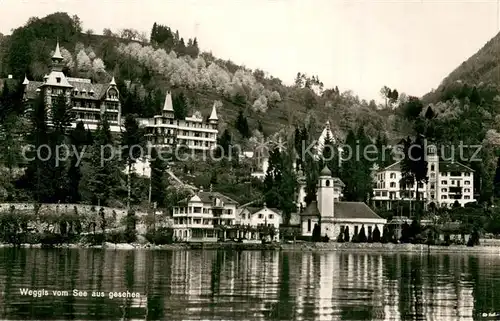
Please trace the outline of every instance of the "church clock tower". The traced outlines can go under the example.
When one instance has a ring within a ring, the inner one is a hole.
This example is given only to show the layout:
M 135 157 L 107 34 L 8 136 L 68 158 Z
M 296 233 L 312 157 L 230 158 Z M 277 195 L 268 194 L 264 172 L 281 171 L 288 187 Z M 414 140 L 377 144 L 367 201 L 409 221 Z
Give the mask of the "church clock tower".
M 317 197 L 318 209 L 320 213 L 321 237 L 327 236 L 331 239 L 333 239 L 334 228 L 334 187 L 332 174 L 326 165 L 325 168 L 321 171 L 320 176 L 318 180 L 317 191 Z

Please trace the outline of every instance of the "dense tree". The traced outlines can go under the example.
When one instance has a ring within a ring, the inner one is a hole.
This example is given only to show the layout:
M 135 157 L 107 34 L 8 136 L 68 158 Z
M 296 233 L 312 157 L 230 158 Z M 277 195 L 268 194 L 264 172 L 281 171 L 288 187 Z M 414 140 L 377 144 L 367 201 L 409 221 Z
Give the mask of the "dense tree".
M 248 138 L 251 136 L 251 132 L 248 123 L 247 118 L 244 116 L 243 111 L 240 110 L 240 111 L 236 120 L 235 127 L 240 133 L 241 134 L 243 138 Z
M 121 147 L 122 153 L 121 157 L 127 168 L 127 188 L 128 192 L 127 201 L 127 207 L 130 208 L 131 191 L 132 187 L 132 181 L 131 177 L 133 165 L 142 157 L 146 156 L 144 153 L 144 147 L 145 143 L 143 130 L 139 126 L 138 122 L 133 115 L 130 114 L 125 117 L 124 126 L 124 131 L 121 136 Z
M 376 226 L 373 232 L 373 234 L 372 239 L 374 243 L 377 243 L 381 241 L 381 234 L 379 229 L 378 226 Z
M 105 205 L 113 195 L 113 191 L 119 183 L 119 179 L 117 172 L 120 167 L 116 153 L 116 147 L 113 140 L 108 119 L 104 114 L 99 121 L 97 129 L 93 136 L 93 144 L 91 147 L 90 155 L 89 170 L 83 175 L 87 175 L 88 188 L 92 196 L 92 204 Z
M 342 160 L 342 164 L 341 179 L 346 185 L 344 192 L 344 198 L 348 201 L 367 201 L 372 194 L 373 184 L 371 176 L 371 169 L 373 164 L 376 159 L 373 154 L 365 153 L 370 142 L 361 126 L 358 130 L 357 136 L 352 130 L 348 133 L 344 149 L 344 154 Z
M 401 162 L 402 179 L 401 184 L 402 188 L 405 189 L 414 185 L 417 184 L 416 189 L 416 199 L 418 207 L 416 213 L 418 220 L 420 218 L 422 207 L 420 195 L 420 184 L 427 183 L 428 179 L 427 174 L 428 163 L 426 159 L 425 141 L 423 136 L 419 135 L 413 140 L 409 137 L 402 141 L 404 157 Z
M 292 168 L 292 160 L 288 153 L 284 151 L 281 152 L 279 149 L 273 149 L 270 154 L 268 169 L 264 181 L 264 196 L 267 206 L 279 208 L 283 211 L 285 225 L 287 224 L 291 214 L 296 210 L 295 197 L 297 186 L 297 180 L 294 172 Z
M 184 119 L 188 114 L 188 105 L 186 97 L 183 92 L 180 92 L 179 94 L 173 97 L 173 101 L 174 117 L 177 119 Z
M 68 193 L 69 199 L 71 203 L 76 203 L 80 202 L 81 198 L 79 187 L 82 176 L 81 170 L 82 162 L 82 158 L 87 150 L 88 146 L 90 143 L 88 139 L 89 138 L 85 129 L 83 122 L 79 121 L 74 129 L 70 135 L 71 148 L 72 146 L 71 154 L 69 162 L 68 177 Z
M 150 161 L 151 176 L 150 180 L 151 188 L 151 201 L 156 203 L 158 207 L 164 207 L 165 205 L 166 192 L 168 184 L 166 177 L 167 164 L 168 156 L 160 150 L 160 154 L 157 149 L 153 147 L 151 150 Z

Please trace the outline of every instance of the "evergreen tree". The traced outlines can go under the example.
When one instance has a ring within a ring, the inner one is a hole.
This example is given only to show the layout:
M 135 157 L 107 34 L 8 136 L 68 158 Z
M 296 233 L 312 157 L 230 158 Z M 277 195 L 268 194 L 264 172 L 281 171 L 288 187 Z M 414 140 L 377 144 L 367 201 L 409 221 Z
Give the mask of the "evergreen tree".
M 381 236 L 380 231 L 378 227 L 379 226 L 376 226 L 373 232 L 373 234 L 372 239 L 374 243 L 377 243 L 381 241 Z
M 344 234 L 343 238 L 344 242 L 348 242 L 350 241 L 349 230 L 349 226 L 346 226 L 344 230 Z
M 235 128 L 236 126 L 236 128 L 244 138 L 249 138 L 251 135 L 247 119 L 244 115 L 242 110 L 241 109 L 236 120 Z
M 322 164 L 318 167 L 322 169 L 326 166 L 331 170 L 333 177 L 340 177 L 340 157 L 337 146 L 334 142 L 332 137 L 328 133 L 324 141 L 324 147 L 322 152 L 321 163 Z
M 413 142 L 410 137 L 402 141 L 404 157 L 401 162 L 402 172 L 402 184 L 403 188 L 417 184 L 416 191 L 416 202 L 417 207 L 416 211 L 417 219 L 420 219 L 421 211 L 423 209 L 420 198 L 419 187 L 420 183 L 427 183 L 428 180 L 427 173 L 428 164 L 426 158 L 425 144 L 423 136 L 418 135 Z
M 292 212 L 296 210 L 295 197 L 297 186 L 297 180 L 293 171 L 291 159 L 288 153 L 282 152 L 275 148 L 270 154 L 268 168 L 264 182 L 264 197 L 268 206 L 280 208 L 283 211 L 284 221 L 286 225 Z
M 165 176 L 167 168 L 166 157 L 159 154 L 157 148 L 152 148 L 150 157 L 151 181 L 151 201 L 156 202 L 159 207 L 164 207 L 165 205 L 166 192 L 168 184 Z
M 358 240 L 360 243 L 364 243 L 367 242 L 367 238 L 364 226 L 363 224 L 358 235 Z
M 131 183 L 132 170 L 133 166 L 140 157 L 145 156 L 141 153 L 145 150 L 144 149 L 145 142 L 143 132 L 134 116 L 130 114 L 125 117 L 124 126 L 125 129 L 121 136 L 121 142 L 122 158 L 127 168 L 127 187 L 128 191 L 127 202 L 127 207 L 130 208 L 131 188 L 132 181 Z
M 49 139 L 49 131 L 47 125 L 47 116 L 44 104 L 43 98 L 40 94 L 35 100 L 33 107 L 33 111 L 31 114 L 31 119 L 32 129 L 27 138 L 29 143 L 35 147 L 27 153 L 27 159 L 32 159 L 28 164 L 24 175 L 18 183 L 18 186 L 31 191 L 33 198 L 38 202 L 52 202 L 56 201 L 54 197 L 56 192 L 54 188 L 54 165 L 50 158 Z
M 70 166 L 68 170 L 68 195 L 71 203 L 77 203 L 81 200 L 81 196 L 79 191 L 79 187 L 82 176 L 81 169 L 81 159 L 82 154 L 87 150 L 87 145 L 89 144 L 88 137 L 87 133 L 85 129 L 82 121 L 78 122 L 76 127 L 71 133 L 70 138 L 71 144 L 73 147 L 72 154 L 70 158 Z
M 93 136 L 93 144 L 91 148 L 90 163 L 90 171 L 85 174 L 90 176 L 87 180 L 89 184 L 88 188 L 92 194 L 92 203 L 96 203 L 101 206 L 106 204 L 113 195 L 113 189 L 118 185 L 118 178 L 116 172 L 119 167 L 117 157 L 114 153 L 116 149 L 113 141 L 108 120 L 104 113 L 99 121 L 97 129 Z
M 182 91 L 178 95 L 173 97 L 173 101 L 174 117 L 177 119 L 184 119 L 187 117 L 188 113 L 188 106 L 186 97 Z
M 232 137 L 228 129 L 225 129 L 223 133 L 218 139 L 218 144 L 220 147 L 216 150 L 217 154 L 216 156 L 218 157 L 225 156 L 223 157 L 228 157 L 231 150 Z
M 315 242 L 320 242 L 321 240 L 321 231 L 320 224 L 315 224 L 313 229 L 312 236 L 312 241 Z

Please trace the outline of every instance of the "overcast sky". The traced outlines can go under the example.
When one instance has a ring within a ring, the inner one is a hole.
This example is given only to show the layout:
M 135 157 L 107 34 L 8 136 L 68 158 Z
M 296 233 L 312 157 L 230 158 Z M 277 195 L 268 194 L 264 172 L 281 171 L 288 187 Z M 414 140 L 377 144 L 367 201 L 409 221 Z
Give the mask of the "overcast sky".
M 139 0 L 107 0 L 34 0 L 30 1 L 14 0 L 0 0 L 0 33 L 9 34 L 11 30 L 25 23 L 30 16 L 42 17 L 53 12 L 61 11 L 79 15 L 85 28 L 101 34 L 104 27 L 115 31 L 122 28 L 132 28 L 149 33 L 154 22 L 167 25 L 178 30 L 184 38 L 197 37 L 202 50 L 211 51 L 217 56 L 254 69 L 259 68 L 291 84 L 298 71 L 318 75 L 327 87 L 338 86 L 341 91 L 351 89 L 362 98 L 380 100 L 380 87 L 385 85 L 411 95 L 421 96 L 439 85 L 440 81 L 456 67 L 478 50 L 499 31 L 498 7 L 497 0 L 396 1 L 316 0 L 276 0 L 272 1 L 258 0 Z

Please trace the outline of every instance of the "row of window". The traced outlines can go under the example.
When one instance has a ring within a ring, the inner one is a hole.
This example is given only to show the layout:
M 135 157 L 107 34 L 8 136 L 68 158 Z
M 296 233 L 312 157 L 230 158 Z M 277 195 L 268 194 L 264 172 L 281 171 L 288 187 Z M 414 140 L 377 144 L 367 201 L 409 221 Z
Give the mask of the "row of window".
M 199 128 L 210 129 L 214 129 L 214 126 L 210 124 L 204 123 L 193 122 L 185 121 L 181 121 L 170 118 L 155 118 L 155 125 L 163 124 L 167 124 L 180 126 L 185 127 Z
M 470 193 L 470 189 L 468 188 L 464 188 L 463 191 L 465 193 Z M 446 188 L 442 188 L 441 191 L 442 192 L 446 193 L 447 191 L 448 193 L 448 189 Z
M 202 214 L 200 213 L 207 214 L 211 214 L 211 209 L 203 207 L 174 207 L 173 210 L 173 214 Z M 228 215 L 232 215 L 234 210 L 230 209 L 222 209 L 222 214 Z
M 461 196 L 459 195 L 453 195 L 455 196 L 450 196 L 449 199 L 461 199 Z M 469 195 L 466 195 L 462 198 L 468 200 L 470 200 L 471 199 Z M 442 194 L 441 199 L 448 199 L 448 196 L 447 195 L 443 195 Z
M 216 219 L 208 218 L 210 219 L 200 218 L 174 218 L 174 225 L 187 225 L 191 224 L 208 225 L 233 225 L 233 220 L 229 219 Z
M 445 176 L 460 177 L 462 176 L 462 173 L 460 172 L 449 172 L 451 173 L 445 172 L 440 173 L 441 176 Z M 433 178 L 435 177 L 435 173 L 433 173 L 434 169 L 433 165 L 431 165 L 431 172 L 430 177 Z M 392 172 L 391 174 L 390 172 L 390 179 L 396 179 L 397 177 L 396 173 Z M 472 176 L 470 172 L 465 172 L 464 174 L 463 172 L 463 176 L 468 177 Z M 383 180 L 384 178 L 384 174 L 379 174 L 378 176 L 378 180 Z
M 242 215 L 242 219 L 246 220 L 247 219 L 251 219 L 251 214 L 246 215 L 248 214 L 243 213 Z M 274 215 L 273 214 L 269 214 L 267 218 L 267 219 L 272 220 L 274 219 Z M 262 213 L 258 215 L 258 218 L 261 219 L 265 219 L 264 215 Z

